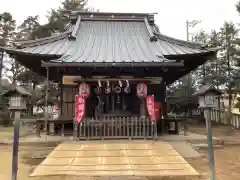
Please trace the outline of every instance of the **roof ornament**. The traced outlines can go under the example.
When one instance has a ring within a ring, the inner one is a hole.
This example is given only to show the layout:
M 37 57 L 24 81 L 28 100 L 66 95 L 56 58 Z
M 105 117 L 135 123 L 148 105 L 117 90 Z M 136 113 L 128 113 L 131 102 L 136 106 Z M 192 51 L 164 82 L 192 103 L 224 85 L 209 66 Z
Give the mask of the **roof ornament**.
M 95 16 L 92 14 L 91 13 L 90 18 L 93 18 Z
M 115 16 L 113 15 L 111 16 L 112 20 Z
M 71 39 L 76 40 L 78 31 L 80 27 L 81 20 L 81 16 L 78 16 L 77 19 L 77 21 L 74 27 L 73 28 L 73 29 L 69 37 Z
M 156 42 L 158 39 L 153 33 L 151 27 L 150 26 L 147 18 L 144 18 L 145 24 L 149 33 L 150 37 L 150 41 L 152 42 Z

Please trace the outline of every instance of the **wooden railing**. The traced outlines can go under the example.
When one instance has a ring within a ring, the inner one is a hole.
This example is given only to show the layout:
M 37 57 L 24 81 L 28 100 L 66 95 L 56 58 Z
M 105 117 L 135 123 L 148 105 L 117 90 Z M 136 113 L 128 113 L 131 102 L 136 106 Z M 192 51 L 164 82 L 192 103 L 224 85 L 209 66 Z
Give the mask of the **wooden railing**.
M 83 121 L 80 125 L 76 125 L 74 129 L 75 129 L 75 137 L 78 139 L 84 139 L 88 140 L 93 139 L 155 139 L 157 136 L 157 126 L 156 122 L 153 122 L 147 118 L 135 117 L 102 117 L 104 118 L 96 119 L 90 119 L 88 118 Z

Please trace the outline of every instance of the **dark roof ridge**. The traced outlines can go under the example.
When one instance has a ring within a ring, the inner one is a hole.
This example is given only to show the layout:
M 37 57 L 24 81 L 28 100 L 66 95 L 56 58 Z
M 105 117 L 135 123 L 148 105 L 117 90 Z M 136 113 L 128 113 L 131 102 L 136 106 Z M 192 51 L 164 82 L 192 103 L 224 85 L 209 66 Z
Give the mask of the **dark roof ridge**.
M 82 15 L 127 15 L 125 16 L 129 15 L 144 16 L 146 16 L 154 14 L 155 13 L 140 13 L 124 12 L 87 12 L 75 10 L 73 11 L 65 11 L 67 12 L 71 12 L 69 13 L 73 14 L 77 15 L 75 14 Z
M 146 17 L 151 24 L 154 22 L 154 14 L 157 14 L 155 13 L 127 13 L 109 12 L 92 12 L 74 11 L 65 11 L 69 13 L 64 14 L 66 18 L 70 19 L 71 22 L 75 23 L 77 19 L 78 16 L 81 16 L 82 20 L 87 20 L 87 21 L 95 20 L 110 21 L 108 20 L 115 21 L 144 21 L 144 20 Z
M 29 47 L 33 46 L 40 45 L 53 42 L 63 39 L 67 37 L 72 33 L 73 29 L 73 28 L 70 27 L 69 30 L 66 31 L 62 33 L 55 35 L 50 36 L 48 37 L 40 38 L 35 40 L 31 40 L 21 41 L 16 42 L 16 46 L 20 48 Z

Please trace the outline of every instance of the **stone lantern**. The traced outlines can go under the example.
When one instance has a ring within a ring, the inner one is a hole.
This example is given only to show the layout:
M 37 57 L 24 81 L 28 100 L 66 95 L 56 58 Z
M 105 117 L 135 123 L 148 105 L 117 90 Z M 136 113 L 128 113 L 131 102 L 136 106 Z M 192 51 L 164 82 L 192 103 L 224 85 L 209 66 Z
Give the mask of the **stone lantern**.
M 0 95 L 10 98 L 9 99 L 9 108 L 14 114 L 14 129 L 13 148 L 12 167 L 12 180 L 16 180 L 17 179 L 18 163 L 18 156 L 19 142 L 19 138 L 20 120 L 21 112 L 27 109 L 27 101 L 29 96 L 30 98 L 31 94 L 31 93 L 27 91 L 24 87 L 14 85 L 12 88 Z
M 9 109 L 12 111 L 22 111 L 27 109 L 27 102 L 29 97 L 33 95 L 29 92 L 23 87 L 19 86 L 15 86 L 6 92 L 3 93 L 2 96 L 10 98 L 9 99 Z
M 219 108 L 220 106 L 220 102 L 219 98 L 222 93 L 218 90 L 212 85 L 203 85 L 197 92 L 192 95 L 197 96 L 198 96 L 199 104 L 199 108 L 202 108 L 204 112 L 204 116 L 206 124 L 207 132 L 208 150 L 209 156 L 209 160 L 211 175 L 211 180 L 215 179 L 215 171 L 214 154 L 212 140 L 212 132 L 211 113 L 211 109 L 214 108 Z
M 220 106 L 220 102 L 219 100 L 221 94 L 223 94 L 212 85 L 203 85 L 198 91 L 193 94 L 193 96 L 198 96 L 199 109 L 200 108 L 205 109 L 214 108 L 218 109 Z

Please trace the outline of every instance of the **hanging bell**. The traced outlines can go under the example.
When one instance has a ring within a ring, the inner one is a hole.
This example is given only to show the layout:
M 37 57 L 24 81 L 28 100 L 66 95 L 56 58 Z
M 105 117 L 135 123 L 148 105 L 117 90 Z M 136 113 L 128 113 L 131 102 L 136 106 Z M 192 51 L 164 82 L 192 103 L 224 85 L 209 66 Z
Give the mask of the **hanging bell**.
M 120 94 L 121 93 L 121 89 L 122 83 L 120 79 L 118 82 L 118 84 L 115 88 L 115 92 L 116 94 Z
M 119 86 L 118 85 L 115 89 L 116 94 L 120 94 L 121 92 L 121 87 Z

